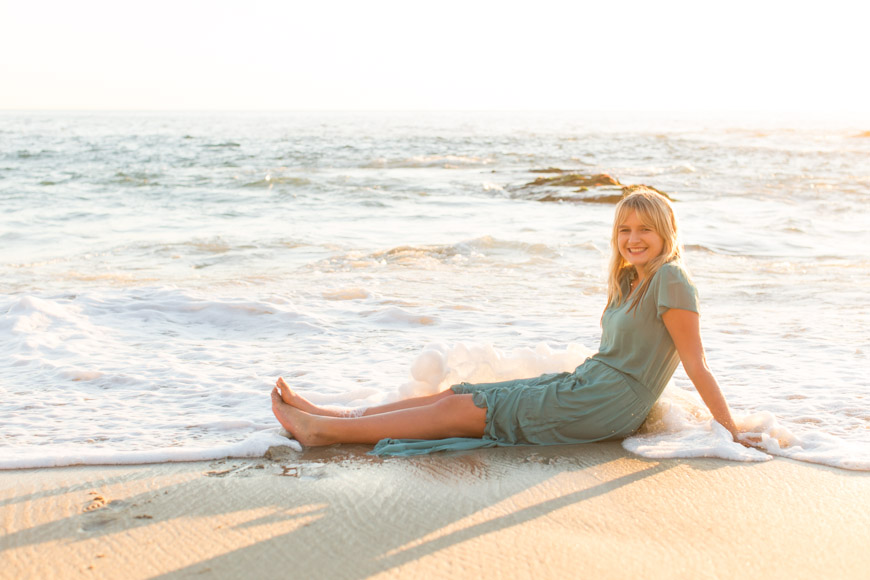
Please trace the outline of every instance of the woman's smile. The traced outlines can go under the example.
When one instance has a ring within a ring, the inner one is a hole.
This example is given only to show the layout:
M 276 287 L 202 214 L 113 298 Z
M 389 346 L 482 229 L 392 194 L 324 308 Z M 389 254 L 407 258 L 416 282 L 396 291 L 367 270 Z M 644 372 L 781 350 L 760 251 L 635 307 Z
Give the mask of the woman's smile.
M 623 258 L 637 269 L 640 279 L 645 276 L 644 270 L 648 262 L 662 253 L 664 242 L 661 236 L 650 226 L 642 222 L 635 211 L 630 211 L 623 222 L 618 226 L 618 249 Z

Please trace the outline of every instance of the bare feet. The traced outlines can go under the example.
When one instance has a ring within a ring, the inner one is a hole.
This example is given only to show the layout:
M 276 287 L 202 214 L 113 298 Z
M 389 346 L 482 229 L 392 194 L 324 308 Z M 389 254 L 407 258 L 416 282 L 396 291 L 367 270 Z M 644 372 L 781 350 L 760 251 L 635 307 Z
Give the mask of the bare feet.
M 273 413 L 283 427 L 292 434 L 295 439 L 305 446 L 311 446 L 326 445 L 330 443 L 317 429 L 319 418 L 284 402 L 277 386 L 271 394 Z
M 319 406 L 312 403 L 291 389 L 284 379 L 281 376 L 276 383 L 282 399 L 284 403 L 310 414 L 326 417 L 358 417 L 363 415 L 366 410 L 365 406 L 352 409 L 337 409 Z
M 284 403 L 310 414 L 330 416 L 328 410 L 322 408 L 312 403 L 292 390 L 282 377 L 277 380 L 276 384 L 280 392 L 280 396 Z

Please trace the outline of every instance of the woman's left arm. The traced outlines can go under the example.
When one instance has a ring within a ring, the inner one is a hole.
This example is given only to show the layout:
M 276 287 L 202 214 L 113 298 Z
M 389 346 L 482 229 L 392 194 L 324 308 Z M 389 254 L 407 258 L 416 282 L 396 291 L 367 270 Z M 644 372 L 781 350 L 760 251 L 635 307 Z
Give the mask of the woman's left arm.
M 695 312 L 682 309 L 670 308 L 662 315 L 662 319 L 674 343 L 684 368 L 699 394 L 717 422 L 726 428 L 732 435 L 735 441 L 738 441 L 738 432 L 733 420 L 727 403 L 715 378 L 707 365 L 700 335 L 699 315 Z

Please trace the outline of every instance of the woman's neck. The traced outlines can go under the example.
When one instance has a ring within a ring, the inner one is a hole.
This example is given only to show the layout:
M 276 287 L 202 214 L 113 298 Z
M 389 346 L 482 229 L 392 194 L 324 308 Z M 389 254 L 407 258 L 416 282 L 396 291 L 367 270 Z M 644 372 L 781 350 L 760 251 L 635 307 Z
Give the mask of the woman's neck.
M 644 269 L 638 268 L 636 266 L 635 270 L 636 280 L 639 283 L 643 282 L 643 281 L 646 277 L 646 273 Z

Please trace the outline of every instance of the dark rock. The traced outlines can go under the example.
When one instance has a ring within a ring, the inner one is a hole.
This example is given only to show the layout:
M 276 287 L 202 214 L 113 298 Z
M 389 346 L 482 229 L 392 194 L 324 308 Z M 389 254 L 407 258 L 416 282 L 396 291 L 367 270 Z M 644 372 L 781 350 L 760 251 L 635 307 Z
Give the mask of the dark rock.
M 622 194 L 605 194 L 603 195 L 579 196 L 570 196 L 548 195 L 539 199 L 539 201 L 546 202 L 559 202 L 582 203 L 595 203 L 616 204 L 625 196 Z
M 666 193 L 651 186 L 640 184 L 635 185 L 623 186 L 622 190 L 623 192 L 622 197 L 626 196 L 635 191 L 639 189 L 646 189 L 654 191 L 658 193 L 666 198 L 671 201 L 676 201 Z
M 289 446 L 272 446 L 268 448 L 264 455 L 265 458 L 272 461 L 280 461 L 288 458 L 297 456 L 299 453 Z
M 593 203 L 614 204 L 618 203 L 622 198 L 635 191 L 641 189 L 647 189 L 655 191 L 673 202 L 673 199 L 668 194 L 650 186 L 642 185 L 631 185 L 625 186 L 618 190 L 612 190 L 612 193 L 607 193 L 587 195 L 567 195 L 549 194 L 538 199 L 538 201 L 545 202 Z M 574 192 L 578 194 L 588 192 L 588 188 L 582 188 Z
M 532 182 L 525 184 L 524 187 L 540 186 L 579 187 L 596 187 L 612 185 L 621 185 L 618 180 L 607 174 L 598 174 L 589 176 L 575 173 L 569 174 L 562 174 L 552 177 L 541 177 L 536 179 Z

